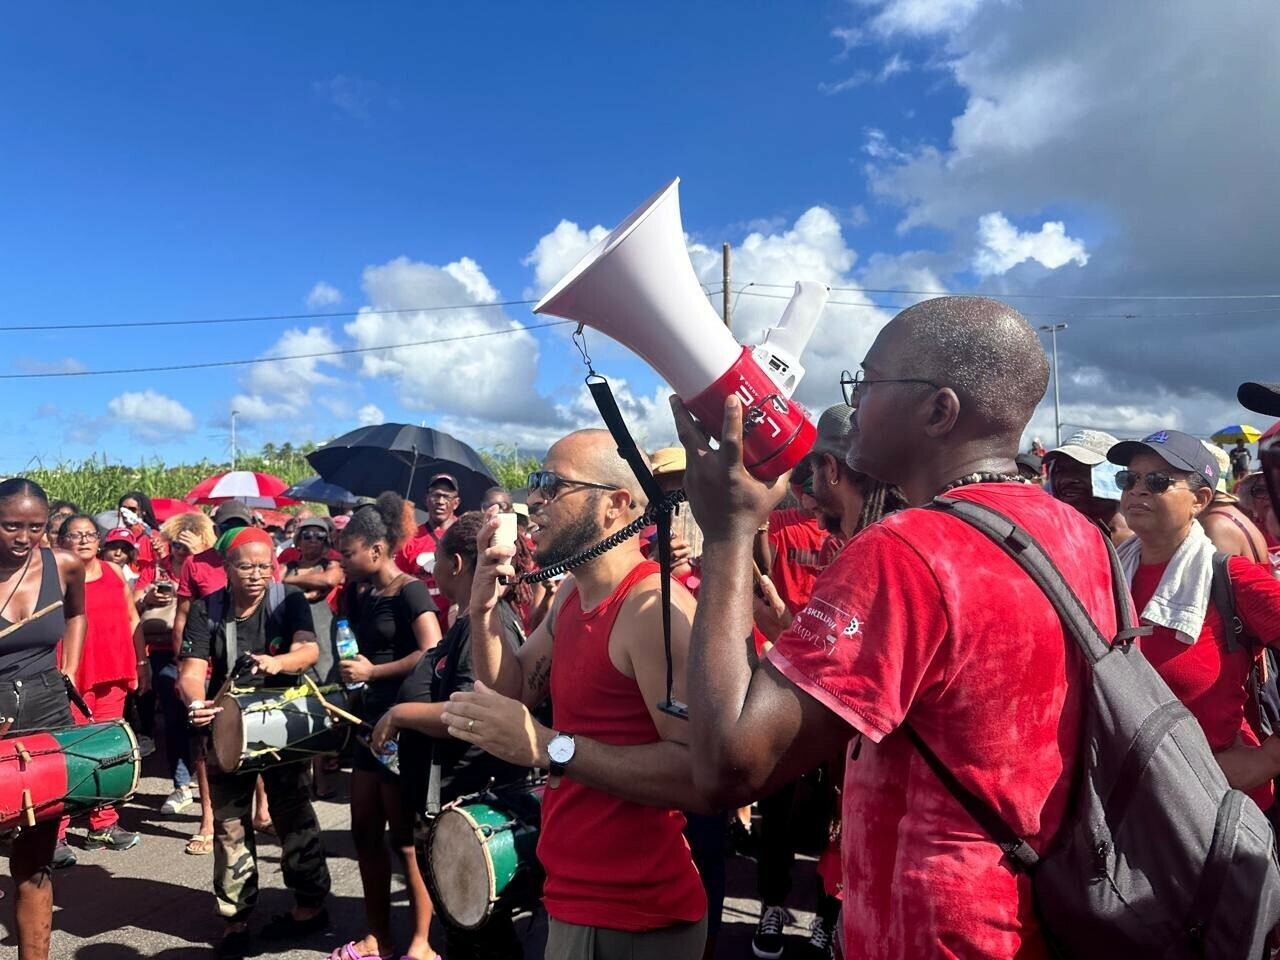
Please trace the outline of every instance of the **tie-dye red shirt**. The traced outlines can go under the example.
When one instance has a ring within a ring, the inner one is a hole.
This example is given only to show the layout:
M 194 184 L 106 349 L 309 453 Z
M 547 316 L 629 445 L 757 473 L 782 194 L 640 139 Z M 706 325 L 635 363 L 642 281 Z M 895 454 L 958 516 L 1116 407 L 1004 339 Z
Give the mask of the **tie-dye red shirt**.
M 890 517 L 853 539 L 819 578 L 810 602 L 768 656 L 787 677 L 849 723 L 864 740 L 857 759 L 846 763 L 843 799 L 844 955 L 861 958 L 947 957 L 1022 958 L 1047 956 L 1034 915 L 1029 882 L 1002 862 L 1002 853 L 931 772 L 901 729 L 905 718 L 967 787 L 993 805 L 1010 825 L 1039 849 L 1045 849 L 1062 821 L 1079 741 L 1083 660 L 1043 593 L 1001 549 L 960 520 L 935 511 L 909 510 Z M 1101 532 L 1078 513 L 1030 484 L 982 484 L 958 488 L 947 496 L 991 506 L 1018 523 L 1042 544 L 1107 637 L 1117 630 L 1109 568 Z

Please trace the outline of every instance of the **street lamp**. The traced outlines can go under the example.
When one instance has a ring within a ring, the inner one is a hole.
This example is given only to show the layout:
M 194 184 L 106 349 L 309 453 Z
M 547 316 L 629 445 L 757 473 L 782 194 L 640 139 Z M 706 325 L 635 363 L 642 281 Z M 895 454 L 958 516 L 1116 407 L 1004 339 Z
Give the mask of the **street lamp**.
M 1044 325 L 1039 327 L 1039 331 L 1051 333 L 1052 365 L 1052 375 L 1054 391 L 1055 419 L 1055 446 L 1061 446 L 1062 441 L 1061 434 L 1061 417 L 1058 366 L 1058 355 L 1056 343 L 1056 334 L 1068 328 L 1066 323 Z
M 234 409 L 231 412 L 231 467 L 232 471 L 236 471 L 237 461 L 236 428 L 236 419 L 238 415 L 238 411 Z

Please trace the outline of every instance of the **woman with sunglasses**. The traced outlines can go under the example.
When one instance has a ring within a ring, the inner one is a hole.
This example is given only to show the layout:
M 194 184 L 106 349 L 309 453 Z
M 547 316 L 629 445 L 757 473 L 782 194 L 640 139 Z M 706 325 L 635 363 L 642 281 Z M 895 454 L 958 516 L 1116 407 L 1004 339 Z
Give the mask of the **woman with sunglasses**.
M 87 627 L 83 650 L 73 679 L 96 721 L 123 719 L 128 691 L 134 688 L 144 692 L 151 686 L 150 661 L 146 658 L 144 637 L 131 592 L 119 567 L 98 557 L 100 536 L 93 518 L 82 514 L 69 517 L 59 530 L 59 547 L 76 555 L 85 569 L 85 606 Z M 90 812 L 86 849 L 129 850 L 140 842 L 140 834 L 122 829 L 114 804 Z M 54 860 L 54 867 L 72 866 L 77 857 L 65 840 L 69 818 L 65 817 L 60 822 L 58 845 Z M 76 723 L 87 723 L 89 719 L 77 714 Z
M 1228 629 L 1211 598 L 1215 547 L 1197 520 L 1211 505 L 1219 473 L 1217 462 L 1196 438 L 1171 430 L 1157 432 L 1140 441 L 1124 441 L 1109 449 L 1108 460 L 1126 468 L 1117 474 L 1122 511 L 1135 536 L 1117 549 L 1141 622 L 1153 629 L 1138 641 L 1144 654 L 1200 724 L 1232 787 L 1246 791 L 1265 812 L 1274 802 L 1273 780 L 1280 775 L 1280 736 L 1262 738 L 1248 688 L 1255 658 L 1250 643 L 1228 638 Z M 1280 584 L 1266 566 L 1237 555 L 1227 560 L 1237 615 L 1252 643 L 1280 647 Z

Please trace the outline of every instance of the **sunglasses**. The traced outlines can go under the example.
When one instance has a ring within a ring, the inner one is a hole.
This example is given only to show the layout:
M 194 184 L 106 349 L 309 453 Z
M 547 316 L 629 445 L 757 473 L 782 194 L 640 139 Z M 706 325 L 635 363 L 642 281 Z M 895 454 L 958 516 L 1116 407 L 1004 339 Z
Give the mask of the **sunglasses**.
M 562 477 L 551 471 L 537 471 L 529 474 L 527 488 L 529 494 L 538 493 L 544 501 L 554 500 L 560 490 L 568 486 L 606 490 L 613 491 L 619 487 L 587 481 L 576 480 Z
M 310 541 L 323 540 L 327 539 L 327 533 L 317 530 L 312 529 L 301 532 L 297 538 L 302 541 Z
M 1163 472 L 1151 472 L 1143 476 L 1132 470 L 1125 469 L 1117 472 L 1115 476 L 1115 484 L 1122 491 L 1127 492 L 1133 490 L 1139 482 L 1143 483 L 1147 491 L 1153 494 L 1162 494 L 1169 490 L 1180 479 Z

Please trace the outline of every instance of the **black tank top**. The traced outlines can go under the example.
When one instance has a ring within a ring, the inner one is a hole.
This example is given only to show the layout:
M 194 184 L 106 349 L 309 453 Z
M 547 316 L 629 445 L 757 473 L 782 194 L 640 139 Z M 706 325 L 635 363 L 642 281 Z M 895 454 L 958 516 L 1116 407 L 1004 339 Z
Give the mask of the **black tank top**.
M 0 680 L 8 681 L 32 677 L 56 668 L 56 647 L 65 630 L 65 609 L 60 607 L 48 614 L 0 638 Z M 56 559 L 51 549 L 41 547 L 42 573 L 40 590 L 34 610 L 38 611 L 61 599 L 63 595 Z M 10 626 L 11 622 L 0 615 L 0 631 Z

